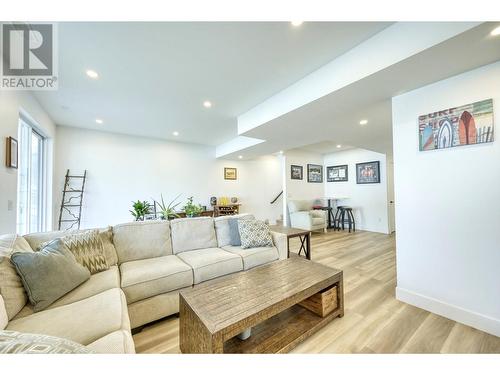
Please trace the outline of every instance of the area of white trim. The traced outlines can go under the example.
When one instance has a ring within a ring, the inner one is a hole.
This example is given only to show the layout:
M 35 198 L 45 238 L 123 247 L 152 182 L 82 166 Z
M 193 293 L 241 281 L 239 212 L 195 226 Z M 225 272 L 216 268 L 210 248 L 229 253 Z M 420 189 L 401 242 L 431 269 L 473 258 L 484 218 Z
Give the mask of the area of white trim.
M 500 337 L 500 320 L 469 310 L 426 296 L 420 294 L 415 292 L 398 287 L 396 287 L 396 299 L 414 306 L 418 307 L 436 314 L 494 335 Z

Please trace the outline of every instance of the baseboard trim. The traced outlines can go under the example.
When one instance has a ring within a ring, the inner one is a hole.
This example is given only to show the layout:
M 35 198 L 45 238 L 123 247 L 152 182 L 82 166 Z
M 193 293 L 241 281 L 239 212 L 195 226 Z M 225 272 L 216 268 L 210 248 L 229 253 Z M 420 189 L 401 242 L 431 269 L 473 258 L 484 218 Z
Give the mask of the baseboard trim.
M 396 286 L 396 299 L 439 315 L 480 330 L 496 336 L 500 338 L 500 320 L 472 311 L 426 296 Z

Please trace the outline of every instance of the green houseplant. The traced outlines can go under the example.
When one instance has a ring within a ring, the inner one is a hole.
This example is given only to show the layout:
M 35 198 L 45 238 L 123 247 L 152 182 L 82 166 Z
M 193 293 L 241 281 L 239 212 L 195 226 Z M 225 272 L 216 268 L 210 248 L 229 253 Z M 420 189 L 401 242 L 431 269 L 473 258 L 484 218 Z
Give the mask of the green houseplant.
M 199 205 L 193 204 L 193 197 L 189 197 L 187 202 L 183 209 L 187 217 L 195 217 L 200 215 L 203 210 L 203 208 Z
M 164 201 L 162 194 L 161 195 L 161 202 L 157 201 L 155 201 L 159 209 L 159 212 L 163 220 L 169 220 L 180 217 L 179 216 L 176 212 L 175 209 L 180 203 L 180 202 L 175 203 L 175 201 L 179 198 L 181 194 L 180 194 L 175 198 L 167 205 Z
M 146 201 L 141 201 L 139 200 L 135 202 L 131 202 L 133 203 L 133 210 L 130 210 L 130 212 L 134 217 L 136 221 L 143 221 L 145 216 L 146 215 L 151 213 L 151 205 L 150 203 Z

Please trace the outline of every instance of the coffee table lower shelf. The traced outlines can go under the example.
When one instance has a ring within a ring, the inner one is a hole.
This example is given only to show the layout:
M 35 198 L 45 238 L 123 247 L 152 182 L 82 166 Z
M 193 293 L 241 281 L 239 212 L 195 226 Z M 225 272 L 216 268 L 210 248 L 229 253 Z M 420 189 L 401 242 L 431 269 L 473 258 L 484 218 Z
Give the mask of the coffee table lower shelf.
M 319 316 L 303 307 L 295 305 L 291 307 L 252 328 L 251 337 L 243 341 L 236 337 L 230 339 L 224 343 L 224 353 L 286 353 L 290 351 L 303 341 L 319 330 L 341 314 L 341 310 L 337 309 L 328 315 L 324 317 Z

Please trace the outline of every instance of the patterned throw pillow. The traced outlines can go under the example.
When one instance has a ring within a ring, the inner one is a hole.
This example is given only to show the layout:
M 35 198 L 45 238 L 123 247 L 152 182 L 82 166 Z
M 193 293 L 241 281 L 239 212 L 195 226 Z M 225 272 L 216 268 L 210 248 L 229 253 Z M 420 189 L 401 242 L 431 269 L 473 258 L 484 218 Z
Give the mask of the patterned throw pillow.
M 241 241 L 241 247 L 244 249 L 249 248 L 262 247 L 273 246 L 272 238 L 269 230 L 269 226 L 265 222 L 258 220 L 239 220 L 238 224 Z
M 50 336 L 38 334 L 23 333 L 14 331 L 9 331 L 0 331 L 0 354 L 90 354 L 95 352 L 78 343 L 66 339 Z
M 63 241 L 76 258 L 77 262 L 84 266 L 93 274 L 110 269 L 106 258 L 102 241 L 98 230 L 90 230 L 81 233 L 68 235 L 62 238 Z

